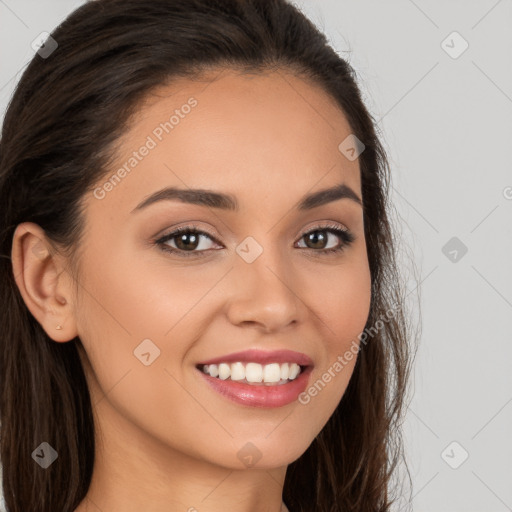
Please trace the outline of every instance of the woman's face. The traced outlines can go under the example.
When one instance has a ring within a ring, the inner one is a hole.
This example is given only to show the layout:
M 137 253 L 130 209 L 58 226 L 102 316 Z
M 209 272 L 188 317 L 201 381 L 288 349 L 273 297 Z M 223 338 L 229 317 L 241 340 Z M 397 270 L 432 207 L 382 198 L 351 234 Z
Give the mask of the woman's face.
M 283 467 L 299 457 L 325 425 L 344 393 L 357 360 L 344 355 L 356 346 L 369 314 L 371 285 L 364 231 L 359 162 L 338 148 L 352 132 L 342 112 L 322 90 L 284 72 L 246 76 L 224 71 L 215 81 L 191 81 L 183 79 L 152 94 L 134 118 L 120 144 L 109 174 L 84 198 L 86 226 L 79 262 L 80 276 L 73 308 L 78 333 L 85 349 L 86 371 L 95 411 L 104 434 L 125 437 L 125 442 L 159 447 L 159 453 L 176 453 L 232 469 L 255 465 L 262 468 Z M 287 376 L 285 363 L 307 365 L 295 380 L 278 386 L 274 381 Z M 355 194 L 321 196 L 305 202 L 306 197 L 342 184 Z M 200 365 L 211 360 L 219 364 L 207 369 L 223 378 L 206 375 Z M 229 200 L 196 195 L 195 190 L 230 196 Z M 186 227 L 196 231 L 164 238 L 178 228 Z M 238 379 L 258 380 L 261 367 L 270 385 Z M 351 243 L 332 229 L 348 230 L 354 239 Z M 235 362 L 233 380 L 224 373 Z M 153 195 L 169 187 L 177 191 Z M 343 246 L 341 251 L 321 252 Z

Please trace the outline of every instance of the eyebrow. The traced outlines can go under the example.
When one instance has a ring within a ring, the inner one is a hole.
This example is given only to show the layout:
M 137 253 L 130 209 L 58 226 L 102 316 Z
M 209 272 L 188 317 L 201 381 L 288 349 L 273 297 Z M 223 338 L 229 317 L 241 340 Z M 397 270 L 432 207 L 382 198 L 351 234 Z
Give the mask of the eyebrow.
M 183 189 L 172 187 L 167 187 L 152 194 L 136 206 L 131 212 L 139 211 L 157 202 L 165 200 L 178 200 L 185 203 L 194 204 L 231 211 L 239 211 L 239 204 L 235 196 L 232 195 L 205 189 Z M 304 196 L 297 205 L 298 211 L 305 211 L 342 199 L 349 199 L 362 206 L 362 201 L 349 185 L 340 184 L 333 187 L 321 190 Z

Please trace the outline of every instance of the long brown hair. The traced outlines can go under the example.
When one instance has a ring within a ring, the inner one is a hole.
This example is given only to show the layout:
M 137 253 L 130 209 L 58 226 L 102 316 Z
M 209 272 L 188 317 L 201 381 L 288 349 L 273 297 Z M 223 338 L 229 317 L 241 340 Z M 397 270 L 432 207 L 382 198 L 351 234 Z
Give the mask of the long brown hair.
M 5 115 L 0 142 L 1 266 L 1 291 L 0 410 L 1 430 L 0 455 L 3 466 L 3 493 L 8 512 L 72 512 L 85 497 L 91 480 L 94 458 L 94 428 L 91 402 L 77 347 L 81 343 L 78 337 L 66 344 L 52 341 L 26 307 L 14 280 L 10 256 L 14 229 L 20 222 L 31 221 L 42 227 L 50 240 L 74 256 L 81 244 L 83 218 L 80 201 L 107 171 L 112 149 L 147 92 L 178 77 L 194 77 L 206 70 L 235 68 L 247 73 L 283 68 L 318 85 L 335 99 L 356 137 L 366 145 L 359 158 L 364 209 L 364 223 L 372 285 L 372 298 L 367 330 L 349 385 L 334 414 L 302 456 L 288 466 L 282 497 L 292 512 L 386 512 L 394 501 L 390 481 L 403 454 L 401 424 L 412 358 L 411 341 L 389 212 L 389 163 L 377 134 L 376 123 L 363 104 L 354 69 L 329 46 L 325 36 L 288 0 L 96 0 L 79 7 L 50 34 L 59 46 L 48 56 L 35 55 L 22 75 Z M 31 452 L 45 440 L 58 452 L 58 462 L 44 470 L 32 461 Z

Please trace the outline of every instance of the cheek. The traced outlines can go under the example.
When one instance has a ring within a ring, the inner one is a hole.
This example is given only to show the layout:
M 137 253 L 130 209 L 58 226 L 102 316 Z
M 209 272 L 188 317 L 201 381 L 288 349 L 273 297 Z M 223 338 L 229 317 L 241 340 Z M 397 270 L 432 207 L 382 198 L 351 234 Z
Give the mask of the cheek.
M 371 299 L 371 278 L 366 259 L 355 259 L 351 262 L 347 262 L 335 267 L 316 272 L 314 282 L 308 284 L 310 301 L 308 305 L 314 309 L 313 316 L 317 318 L 317 331 L 324 344 L 321 360 L 315 369 L 313 377 L 301 403 L 310 405 L 318 416 L 318 426 L 323 426 L 343 396 L 352 375 L 358 356 L 360 343 L 359 336 L 364 329 L 369 315 Z
M 86 278 L 83 284 L 82 302 L 84 303 L 84 311 L 78 311 L 88 329 L 93 330 L 96 338 L 103 338 L 106 331 L 115 339 L 129 339 L 130 346 L 138 340 L 151 337 L 162 338 L 191 310 L 208 288 L 210 280 L 204 278 L 200 275 L 183 268 L 176 268 L 173 272 L 169 272 L 169 266 L 148 263 L 136 257 L 126 249 L 108 258 L 103 258 L 101 262 L 91 262 L 85 272 Z
M 343 262 L 336 266 L 322 269 L 316 269 L 313 280 L 308 284 L 308 294 L 311 306 L 315 308 L 315 313 L 321 321 L 320 326 L 331 351 L 346 350 L 343 348 L 353 340 L 358 341 L 358 336 L 364 328 L 369 314 L 371 299 L 371 278 L 368 263 L 365 258 L 354 258 L 350 261 Z
M 178 266 L 171 271 L 163 258 L 149 264 L 134 255 L 125 248 L 115 252 L 91 251 L 84 265 L 81 285 L 80 306 L 77 311 L 78 331 L 97 379 L 104 391 L 112 388 L 127 371 L 132 371 L 127 380 L 134 380 L 138 371 L 158 368 L 161 373 L 164 367 L 179 368 L 193 340 L 197 338 L 197 324 L 194 320 L 202 309 L 201 300 L 212 286 L 219 280 L 220 274 L 204 272 L 197 267 L 192 271 Z M 151 365 L 145 366 L 141 358 L 149 349 Z M 93 259 L 94 254 L 104 255 L 101 260 Z M 141 377 L 146 383 L 148 374 Z M 164 373 L 163 378 L 168 380 L 169 376 Z

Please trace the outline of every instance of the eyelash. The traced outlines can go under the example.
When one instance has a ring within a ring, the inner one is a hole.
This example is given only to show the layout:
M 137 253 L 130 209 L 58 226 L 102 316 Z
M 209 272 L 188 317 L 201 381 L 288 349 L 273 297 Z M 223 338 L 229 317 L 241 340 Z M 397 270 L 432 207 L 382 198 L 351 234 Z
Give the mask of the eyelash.
M 205 257 L 210 250 L 196 251 L 186 251 L 169 247 L 164 243 L 183 234 L 191 234 L 204 235 L 219 245 L 219 242 L 210 234 L 200 229 L 195 224 L 178 228 L 172 232 L 158 239 L 153 242 L 163 251 L 167 253 L 177 254 L 181 257 Z M 318 249 L 320 250 L 310 249 L 316 253 L 327 254 L 340 253 L 354 242 L 355 236 L 347 229 L 342 229 L 337 225 L 330 224 L 316 227 L 302 234 L 300 240 L 305 236 L 316 231 L 326 231 L 334 234 L 343 240 L 339 247 L 327 249 Z M 309 249 L 307 247 L 299 249 Z

